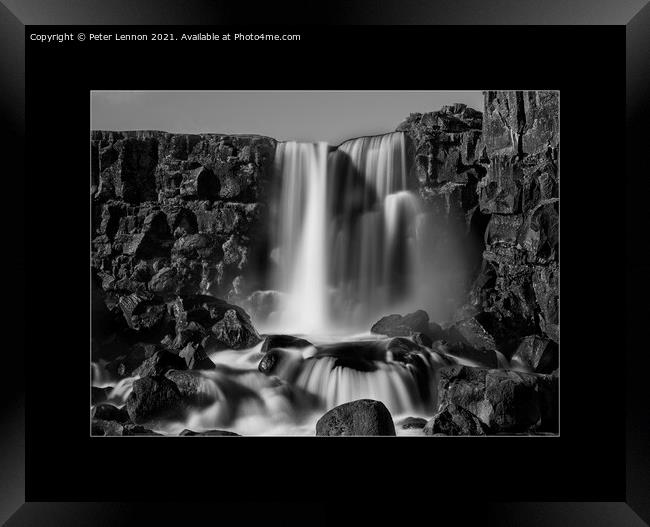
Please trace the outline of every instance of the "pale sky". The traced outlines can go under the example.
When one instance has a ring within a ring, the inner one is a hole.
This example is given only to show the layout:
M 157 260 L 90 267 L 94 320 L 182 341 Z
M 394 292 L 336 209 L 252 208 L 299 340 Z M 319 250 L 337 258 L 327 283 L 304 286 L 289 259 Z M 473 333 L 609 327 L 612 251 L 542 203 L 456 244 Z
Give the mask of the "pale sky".
M 481 111 L 483 102 L 482 92 L 404 91 L 381 92 L 307 91 L 226 92 L 92 91 L 91 96 L 91 129 L 96 130 L 156 130 L 178 133 L 260 134 L 272 137 L 278 140 L 323 141 L 336 145 L 349 138 L 390 132 L 411 113 L 423 113 L 438 110 L 442 106 L 459 102 Z

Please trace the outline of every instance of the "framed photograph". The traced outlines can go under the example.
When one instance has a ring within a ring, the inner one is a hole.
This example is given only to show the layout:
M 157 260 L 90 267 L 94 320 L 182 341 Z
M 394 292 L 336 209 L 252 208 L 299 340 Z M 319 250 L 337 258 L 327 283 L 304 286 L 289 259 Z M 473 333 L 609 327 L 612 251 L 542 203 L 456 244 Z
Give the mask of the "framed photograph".
M 90 1 L 81 11 L 55 2 L 41 8 L 36 1 L 2 8 L 7 157 L 17 166 L 7 171 L 11 276 L 9 335 L 2 463 L 3 520 L 9 525 L 106 525 L 206 519 L 334 524 L 344 516 L 353 521 L 424 519 L 470 525 L 645 525 L 649 520 L 648 420 L 644 402 L 645 228 L 647 105 L 650 10 L 642 5 L 615 5 L 483 5 L 332 5 L 317 17 L 300 9 L 219 7 L 190 2 L 181 10 L 172 1 L 120 11 Z

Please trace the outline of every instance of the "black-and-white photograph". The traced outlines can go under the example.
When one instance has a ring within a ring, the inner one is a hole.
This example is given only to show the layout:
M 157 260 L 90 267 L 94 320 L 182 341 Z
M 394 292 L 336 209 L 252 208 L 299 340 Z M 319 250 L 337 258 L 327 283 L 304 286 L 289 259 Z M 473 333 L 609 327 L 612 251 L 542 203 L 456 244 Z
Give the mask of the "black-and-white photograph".
M 90 435 L 95 436 L 555 436 L 559 434 L 559 91 L 91 91 L 90 96 L 90 293 Z

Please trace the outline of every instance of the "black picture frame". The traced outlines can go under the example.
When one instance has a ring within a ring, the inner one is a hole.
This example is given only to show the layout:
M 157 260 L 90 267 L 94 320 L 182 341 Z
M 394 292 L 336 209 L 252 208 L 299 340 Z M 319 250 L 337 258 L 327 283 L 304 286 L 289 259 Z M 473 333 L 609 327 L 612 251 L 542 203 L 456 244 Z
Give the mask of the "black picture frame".
M 618 333 L 621 348 L 614 363 L 601 365 L 604 378 L 614 369 L 625 394 L 625 406 L 618 409 L 625 420 L 624 464 L 625 486 L 618 500 L 600 501 L 580 492 L 581 501 L 563 501 L 563 495 L 544 502 L 511 501 L 509 496 L 463 512 L 465 518 L 507 525 L 641 525 L 650 521 L 650 436 L 644 383 L 648 362 L 644 344 L 648 264 L 644 254 L 648 220 L 643 201 L 648 192 L 646 151 L 648 142 L 650 67 L 650 7 L 642 1 L 560 2 L 509 1 L 487 6 L 479 1 L 425 3 L 412 1 L 384 2 L 379 9 L 371 2 L 332 2 L 325 11 L 283 8 L 268 5 L 257 11 L 204 1 L 188 2 L 100 2 L 92 0 L 82 4 L 59 1 L 7 0 L 0 7 L 0 38 L 2 97 L 2 142 L 4 154 L 13 164 L 5 181 L 6 209 L 9 213 L 7 241 L 11 277 L 6 284 L 12 320 L 7 331 L 6 380 L 0 384 L 2 401 L 0 449 L 0 520 L 15 525 L 59 524 L 92 525 L 164 520 L 185 520 L 188 507 L 169 503 L 163 509 L 140 503 L 137 496 L 121 496 L 117 488 L 111 502 L 57 501 L 56 474 L 51 474 L 52 490 L 42 501 L 26 500 L 25 444 L 30 432 L 23 417 L 30 388 L 24 358 L 38 351 L 28 347 L 26 337 L 34 332 L 33 322 L 25 323 L 25 303 L 35 301 L 26 283 L 32 279 L 25 256 L 30 234 L 21 219 L 30 214 L 30 199 L 25 182 L 34 176 L 22 154 L 26 149 L 25 27 L 49 24 L 72 26 L 134 24 L 231 24 L 244 17 L 248 23 L 262 23 L 351 24 L 419 24 L 456 25 L 481 23 L 487 25 L 574 25 L 577 35 L 584 25 L 618 26 L 625 34 L 626 56 L 626 123 L 620 122 L 621 130 L 594 131 L 593 152 L 585 156 L 586 162 L 598 163 L 601 155 L 622 157 L 624 153 L 607 151 L 607 134 L 625 135 L 625 163 L 617 162 L 621 172 L 611 175 L 612 192 L 618 193 L 618 203 L 625 219 L 625 235 L 618 233 L 625 246 L 619 257 L 624 262 L 609 279 L 625 285 L 624 305 L 610 306 L 600 315 L 599 330 Z M 279 495 L 268 496 L 263 490 L 272 490 L 272 483 L 257 482 L 253 490 L 241 500 L 281 502 Z M 313 514 L 321 499 L 315 496 L 312 505 L 307 500 L 291 506 L 292 515 Z M 602 105 L 592 111 L 607 112 L 609 107 L 622 102 L 622 91 L 602 96 Z M 608 221 L 597 203 L 589 203 L 590 221 Z M 216 513 L 210 504 L 199 504 L 191 512 L 209 517 Z M 590 433 L 595 434 L 616 417 L 603 414 Z M 611 310 L 626 314 L 621 324 L 607 325 Z M 267 505 L 248 509 L 253 518 L 265 518 L 268 512 Z M 240 505 L 225 502 L 220 505 L 227 514 L 237 515 Z M 611 452 L 602 452 L 603 459 L 593 458 L 594 471 Z M 328 519 L 327 510 L 311 523 Z M 367 514 L 380 516 L 378 510 Z

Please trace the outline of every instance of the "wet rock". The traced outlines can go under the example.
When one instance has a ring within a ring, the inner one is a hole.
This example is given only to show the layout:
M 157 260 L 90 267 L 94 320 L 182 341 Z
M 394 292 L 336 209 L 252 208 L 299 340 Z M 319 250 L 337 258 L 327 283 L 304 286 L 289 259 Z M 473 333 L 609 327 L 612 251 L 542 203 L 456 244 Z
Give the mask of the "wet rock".
M 112 387 L 101 388 L 92 386 L 91 391 L 91 404 L 96 405 L 105 402 L 108 398 L 108 397 L 112 390 Z
M 122 424 L 127 422 L 129 420 L 129 416 L 125 408 L 119 408 L 111 404 L 103 403 L 95 406 L 92 410 L 91 415 L 93 419 L 108 421 L 115 421 Z
M 392 417 L 385 405 L 378 401 L 367 399 L 361 399 L 338 406 L 329 411 L 318 420 L 316 427 L 316 436 L 392 436 L 396 435 Z
M 241 269 L 246 265 L 247 249 L 240 244 L 238 239 L 235 235 L 231 235 L 222 245 L 223 257 L 223 263 L 226 265 L 235 265 Z
M 488 427 L 476 416 L 466 409 L 460 406 L 453 404 L 448 404 L 443 408 L 437 412 L 435 416 L 428 422 L 424 428 L 425 435 L 431 435 L 442 434 L 450 436 L 464 436 L 487 435 L 489 431 Z
M 496 350 L 497 346 L 494 338 L 481 323 L 477 318 L 473 317 L 468 319 L 460 321 L 451 326 L 448 331 L 448 337 L 451 342 L 460 342 L 466 344 L 470 347 L 479 350 Z
M 210 369 L 214 369 L 215 365 L 209 358 L 200 344 L 188 343 L 178 355 L 185 360 L 188 369 L 201 370 Z
M 201 432 L 197 432 L 187 429 L 185 429 L 178 435 L 183 436 L 240 436 L 240 434 L 228 431 L 220 430 L 209 430 Z
M 126 404 L 127 411 L 132 422 L 136 424 L 142 424 L 154 420 L 175 417 L 180 415 L 183 409 L 182 398 L 177 386 L 171 381 L 164 377 L 144 377 L 135 381 L 131 392 L 127 399 Z
M 258 366 L 258 370 L 262 373 L 269 375 L 272 374 L 275 368 L 281 359 L 282 357 L 281 350 L 274 348 L 266 352 L 262 358 Z
M 553 341 L 547 338 L 542 337 L 535 335 L 524 337 L 511 360 L 511 363 L 519 365 L 532 372 L 539 373 L 550 374 L 558 367 L 559 357 L 558 355 L 559 351 L 558 345 Z
M 176 269 L 169 267 L 164 267 L 157 272 L 151 279 L 148 285 L 150 291 L 160 295 L 171 294 L 178 293 L 180 282 Z
M 136 375 L 142 377 L 163 375 L 167 370 L 174 369 L 185 369 L 186 365 L 185 360 L 177 355 L 168 351 L 160 350 L 154 353 L 151 357 L 147 359 L 137 368 L 133 371 L 133 375 Z
M 405 430 L 410 429 L 423 429 L 427 423 L 427 420 L 423 418 L 413 417 L 408 417 L 399 421 L 397 424 L 398 427 Z
M 244 318 L 240 316 L 235 309 L 229 309 L 224 314 L 222 318 L 212 326 L 212 331 L 219 342 L 222 349 L 243 349 L 251 347 L 258 343 L 261 339 L 253 327 L 248 318 Z
M 559 228 L 559 214 L 557 209 L 558 199 L 544 201 L 529 211 L 527 215 L 526 220 L 520 228 L 518 233 L 517 242 L 527 253 L 527 260 L 532 263 L 541 264 L 546 264 L 554 261 L 558 258 Z
M 177 239 L 174 244 L 172 250 L 173 254 L 182 256 L 194 260 L 204 258 L 208 258 L 214 255 L 218 257 L 222 254 L 218 245 L 209 235 L 198 233 L 183 236 Z
M 386 344 L 386 352 L 391 354 L 394 360 L 403 361 L 405 357 L 410 353 L 420 351 L 421 349 L 420 345 L 416 343 L 412 340 L 404 337 L 395 337 Z
M 274 348 L 302 348 L 312 346 L 310 342 L 302 338 L 296 337 L 289 335 L 267 335 L 259 352 L 264 353 Z
M 116 421 L 111 421 L 100 419 L 93 419 L 91 425 L 91 435 L 96 436 L 123 436 L 123 425 Z
M 161 434 L 156 433 L 142 426 L 127 422 L 123 423 L 120 423 L 116 421 L 110 421 L 99 419 L 93 419 L 91 431 L 91 435 L 96 436 L 133 436 L 137 435 L 160 436 Z
M 205 380 L 200 373 L 194 370 L 170 370 L 165 373 L 165 377 L 176 385 L 185 405 L 202 408 L 215 402 L 217 395 L 206 388 L 208 381 Z
M 133 294 L 121 297 L 118 304 L 122 310 L 125 319 L 130 328 L 136 331 L 150 330 L 160 326 L 164 323 L 166 312 L 166 308 L 165 304 L 153 298 L 149 298 L 134 292 Z
M 417 332 L 412 335 L 413 341 L 420 346 L 431 347 L 433 343 L 433 339 L 427 335 L 426 334 Z
M 457 342 L 451 343 L 443 341 L 435 342 L 432 349 L 443 355 L 470 362 L 475 366 L 493 369 L 499 367 L 499 361 L 495 351 L 486 349 L 477 349 L 462 342 Z
M 398 336 L 409 336 L 417 332 L 427 334 L 429 333 L 429 318 L 427 313 L 421 309 L 416 312 L 402 316 L 398 314 L 389 315 L 382 318 L 371 327 L 371 332 L 374 333 L 397 337 Z
M 557 398 L 557 384 L 551 376 L 500 370 L 456 366 L 441 371 L 438 389 L 438 398 L 441 409 L 448 404 L 454 404 L 463 408 L 474 414 L 495 433 L 543 431 L 547 431 L 557 419 L 558 407 L 551 402 Z
M 555 263 L 548 266 L 536 266 L 533 272 L 533 285 L 535 301 L 540 311 L 540 327 L 547 336 L 557 343 L 559 343 L 559 266 Z
M 162 436 L 162 434 L 157 433 L 153 431 L 142 426 L 131 423 L 128 423 L 123 426 L 122 436 Z

